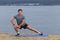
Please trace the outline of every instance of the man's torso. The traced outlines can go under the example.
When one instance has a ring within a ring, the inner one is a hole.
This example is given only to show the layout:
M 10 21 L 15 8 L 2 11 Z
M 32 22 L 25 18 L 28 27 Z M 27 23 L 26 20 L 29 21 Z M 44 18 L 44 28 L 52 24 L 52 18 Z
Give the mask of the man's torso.
M 26 18 L 22 15 L 22 16 L 15 15 L 14 17 L 16 20 L 18 25 L 21 24 L 22 20 Z

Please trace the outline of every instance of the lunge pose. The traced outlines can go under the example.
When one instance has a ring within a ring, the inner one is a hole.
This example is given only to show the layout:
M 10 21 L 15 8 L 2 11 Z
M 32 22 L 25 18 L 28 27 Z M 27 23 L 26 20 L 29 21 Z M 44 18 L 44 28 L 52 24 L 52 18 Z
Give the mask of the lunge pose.
M 24 21 L 26 21 L 24 15 L 23 14 L 23 10 L 22 9 L 18 9 L 18 14 L 14 16 L 10 19 L 10 21 L 12 24 L 17 34 L 15 35 L 18 36 L 19 36 L 19 32 L 18 29 L 22 29 L 22 28 L 31 30 L 32 31 L 36 33 L 40 33 L 38 34 L 42 35 L 44 34 L 40 32 L 33 28 Z M 14 23 L 14 19 L 16 19 L 17 23 L 17 24 Z

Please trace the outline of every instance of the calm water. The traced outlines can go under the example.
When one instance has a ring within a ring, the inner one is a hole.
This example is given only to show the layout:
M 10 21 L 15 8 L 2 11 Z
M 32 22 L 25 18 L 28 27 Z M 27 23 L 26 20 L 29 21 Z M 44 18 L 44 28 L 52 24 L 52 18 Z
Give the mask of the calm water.
M 10 19 L 11 17 L 17 14 L 17 10 L 20 8 L 23 9 L 23 14 L 26 18 L 26 22 L 34 28 L 35 28 L 40 31 L 44 33 L 53 34 L 60 34 L 60 6 L 0 6 L 0 32 L 15 32 L 12 25 L 11 26 Z M 23 32 L 29 32 L 27 33 L 32 32 L 30 31 L 26 29 L 26 30 L 23 29 L 18 31 Z

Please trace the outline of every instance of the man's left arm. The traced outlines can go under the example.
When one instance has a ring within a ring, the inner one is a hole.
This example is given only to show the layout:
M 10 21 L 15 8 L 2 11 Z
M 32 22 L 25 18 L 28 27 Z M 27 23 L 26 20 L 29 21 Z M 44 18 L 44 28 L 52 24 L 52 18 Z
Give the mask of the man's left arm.
M 25 19 L 24 18 L 19 26 L 21 26 L 25 23 Z

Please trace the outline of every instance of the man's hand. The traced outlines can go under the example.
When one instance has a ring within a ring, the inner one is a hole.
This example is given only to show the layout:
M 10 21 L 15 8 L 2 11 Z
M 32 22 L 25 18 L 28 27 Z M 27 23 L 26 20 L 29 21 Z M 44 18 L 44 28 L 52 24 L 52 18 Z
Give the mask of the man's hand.
M 25 20 L 22 20 L 21 24 L 18 26 L 22 26 L 25 22 Z
M 10 21 L 14 27 L 19 28 L 21 28 L 21 25 L 15 24 L 14 23 L 14 18 L 13 16 L 10 20 Z
M 21 27 L 17 24 L 12 25 L 17 28 L 19 28 Z

